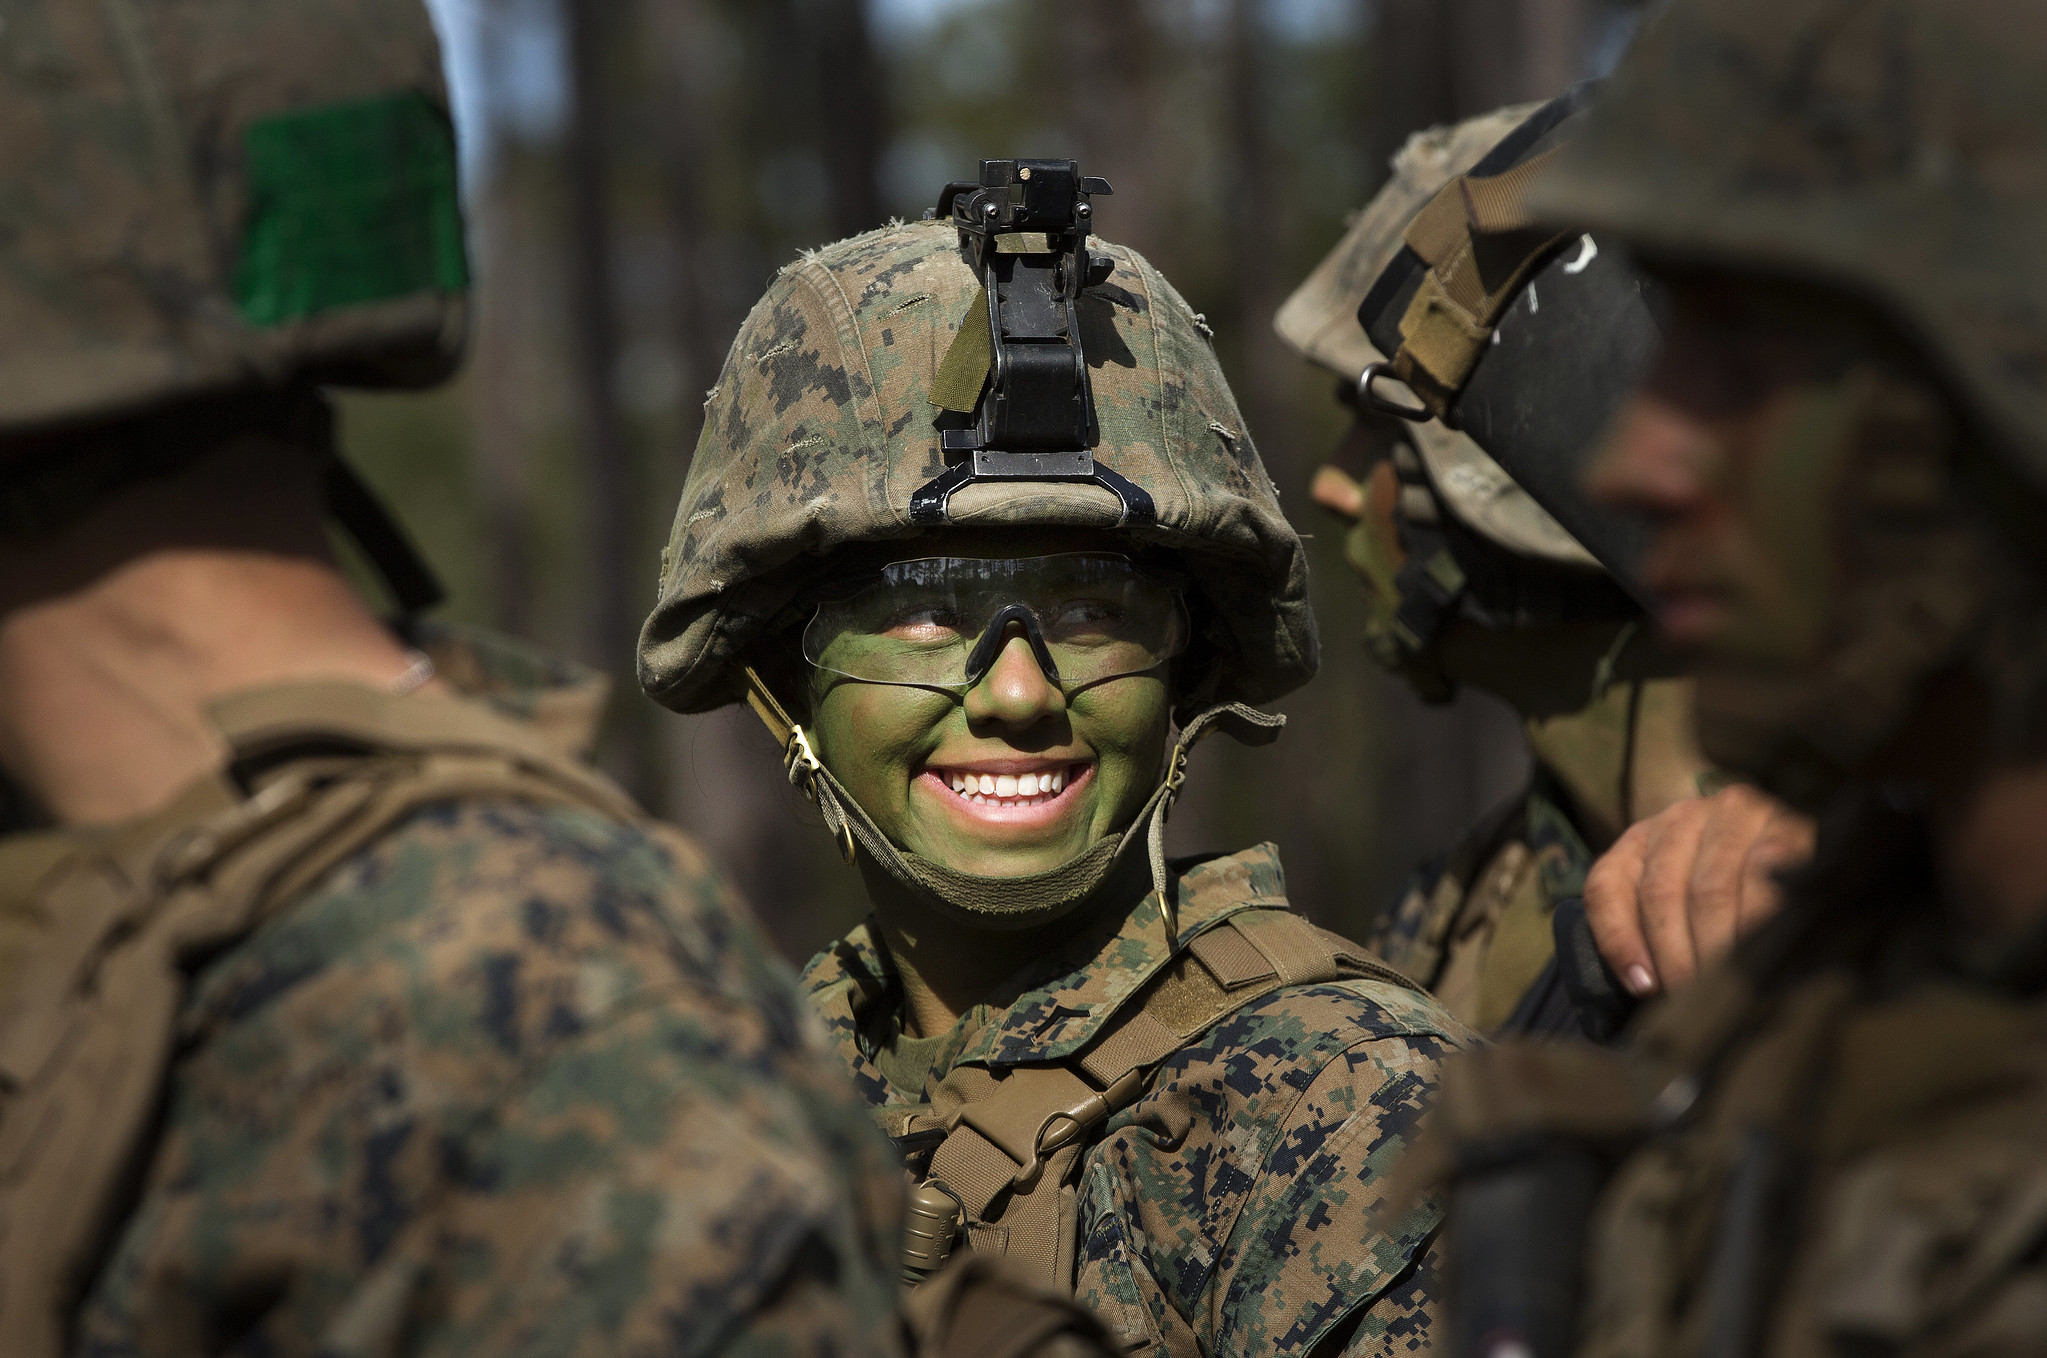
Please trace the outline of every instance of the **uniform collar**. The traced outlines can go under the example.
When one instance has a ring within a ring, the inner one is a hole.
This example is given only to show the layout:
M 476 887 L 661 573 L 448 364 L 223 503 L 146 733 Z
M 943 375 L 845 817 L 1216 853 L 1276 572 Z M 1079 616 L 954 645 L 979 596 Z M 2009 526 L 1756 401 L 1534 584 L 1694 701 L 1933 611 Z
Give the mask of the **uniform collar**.
M 1106 911 L 1081 927 L 1070 943 L 1023 966 L 988 997 L 993 1017 L 980 1026 L 951 1065 L 978 1064 L 994 1067 L 1061 1060 L 1073 1055 L 1097 1035 L 1115 1012 L 1197 934 L 1244 910 L 1286 908 L 1284 879 L 1275 846 L 1265 842 L 1233 855 L 1174 863 L 1178 934 L 1169 948 L 1156 893 L 1148 893 L 1121 910 Z M 802 983 L 851 1069 L 862 1094 L 875 1105 L 890 1101 L 890 1088 L 865 1054 L 884 1038 L 903 1001 L 900 981 L 870 920 L 816 956 L 806 968 Z
M 611 685 L 607 676 L 575 662 L 508 637 L 477 628 L 431 623 L 421 625 L 417 643 L 432 661 L 439 676 L 461 696 L 535 732 L 560 755 L 586 761 L 593 750 Z
M 376 743 L 408 744 L 418 728 L 436 726 L 433 714 L 453 713 L 495 741 L 530 745 L 557 758 L 581 759 L 593 743 L 610 682 L 604 676 L 510 639 L 472 628 L 423 623 L 418 643 L 456 696 L 452 699 L 420 695 L 394 697 L 364 685 L 343 683 L 283 684 L 227 695 L 208 714 L 231 750 L 242 752 L 269 728 L 346 726 Z M 83 850 L 98 853 L 134 877 L 146 866 L 138 856 L 154 852 L 171 829 L 228 811 L 246 795 L 225 766 L 200 775 L 160 809 L 118 824 L 0 835 L 0 912 L 30 900 L 38 881 Z

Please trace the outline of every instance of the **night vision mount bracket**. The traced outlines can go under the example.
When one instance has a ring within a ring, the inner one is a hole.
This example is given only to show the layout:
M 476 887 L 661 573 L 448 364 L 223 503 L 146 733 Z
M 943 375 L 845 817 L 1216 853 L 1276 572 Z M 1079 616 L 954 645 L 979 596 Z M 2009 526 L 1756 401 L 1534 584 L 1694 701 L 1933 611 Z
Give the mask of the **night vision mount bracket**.
M 1076 305 L 1083 289 L 1106 281 L 1114 265 L 1086 249 L 1093 211 L 1090 197 L 1114 192 L 1105 179 L 1082 176 L 1072 160 L 982 160 L 979 180 L 948 183 L 931 217 L 947 217 L 959 230 L 961 247 L 984 285 L 989 363 L 973 426 L 940 431 L 947 470 L 912 493 L 910 521 L 927 526 L 945 524 L 951 493 L 974 482 L 1028 481 L 1092 483 L 1115 494 L 1123 507 L 1119 527 L 1154 523 L 1157 511 L 1148 493 L 1092 457 L 1101 439 Z M 968 316 L 969 327 L 981 320 L 978 311 Z

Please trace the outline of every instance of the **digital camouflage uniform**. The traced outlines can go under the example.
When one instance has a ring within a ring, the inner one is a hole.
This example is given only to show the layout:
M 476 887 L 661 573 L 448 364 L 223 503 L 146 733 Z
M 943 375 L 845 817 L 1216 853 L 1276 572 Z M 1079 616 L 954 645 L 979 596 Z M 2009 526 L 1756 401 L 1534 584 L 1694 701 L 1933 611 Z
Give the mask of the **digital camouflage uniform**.
M 1033 958 L 931 1050 L 927 1076 L 899 1050 L 904 999 L 874 925 L 863 926 L 813 959 L 805 981 L 880 1122 L 910 1154 L 912 1172 L 963 1200 L 967 1248 L 1021 1260 L 1079 1298 L 1127 1348 L 1162 1355 L 1425 1350 L 1433 1312 L 1433 1203 L 1391 1220 L 1376 1215 L 1383 1179 L 1404 1148 L 1439 1059 L 1468 1033 L 1408 981 L 1286 910 L 1280 868 L 1270 847 L 1178 865 L 1137 852 L 1182 773 L 1177 755 L 1166 783 L 1119 842 L 1131 847 L 1059 953 Z M 965 325 L 986 325 L 954 222 L 893 226 L 825 248 L 787 267 L 742 328 L 718 381 L 664 562 L 663 595 L 642 636 L 641 682 L 659 700 L 685 710 L 712 707 L 748 690 L 744 664 L 811 614 L 804 590 L 843 567 L 842 549 L 916 536 L 911 493 L 947 469 L 931 385 Z M 1166 548 L 1187 578 L 1200 639 L 1176 672 L 1183 747 L 1212 720 L 1272 732 L 1274 720 L 1230 703 L 1272 699 L 1307 679 L 1317 660 L 1302 553 L 1214 359 L 1205 324 L 1141 256 L 1095 241 L 1100 270 L 1075 303 L 1102 434 L 1094 456 L 1149 494 L 1156 518 L 1119 527 L 1126 507 L 1100 486 L 1025 480 L 974 484 L 952 493 L 950 523 L 1111 530 L 1135 549 Z M 794 777 L 814 790 L 849 852 L 884 862 L 897 852 L 810 757 L 798 715 L 769 715 Z M 965 908 L 932 891 L 934 909 L 995 911 L 1034 880 L 965 879 L 987 901 Z M 1064 1087 L 1067 1103 L 1039 1105 L 1030 1090 Z
M 203 1353 L 607 1354 L 645 1350 L 764 1354 L 893 1351 L 893 1256 L 901 1193 L 894 1164 L 825 1055 L 789 975 L 693 845 L 664 827 L 583 807 L 473 798 L 423 806 L 305 886 L 253 932 L 194 962 L 162 1122 L 152 1136 L 140 1195 L 77 1316 L 75 1350 L 100 1356 Z M 515 647 L 453 640 L 432 650 L 444 673 L 473 683 L 498 720 L 542 724 L 568 751 L 593 736 L 604 686 Z M 31 835 L 0 842 L 7 917 L 19 922 L 110 840 L 149 843 L 152 825 Z M 222 774 L 182 795 L 168 819 L 233 809 L 243 794 Z M 365 694 L 372 707 L 413 708 L 407 731 L 450 700 Z M 318 693 L 280 691 L 313 736 L 325 725 Z M 247 749 L 258 733 L 230 728 L 223 737 Z
M 900 1350 L 894 1271 L 902 1192 L 894 1159 L 844 1085 L 792 983 L 694 847 L 650 821 L 582 762 L 602 689 L 518 648 L 444 638 L 427 646 L 458 698 L 336 682 L 228 694 L 212 712 L 225 758 L 165 807 L 120 825 L 0 838 L 0 1350 L 15 1358 L 97 1355 L 858 1353 Z M 335 455 L 321 385 L 426 385 L 450 373 L 461 351 L 468 294 L 454 150 L 435 36 L 418 0 L 22 0 L 0 16 L 0 536 L 30 540 L 61 532 L 129 483 L 241 441 L 323 468 L 330 510 L 357 535 L 408 610 L 431 598 L 431 582 Z
M 1481 1032 L 1506 1026 L 1544 977 L 1555 951 L 1552 923 L 1558 902 L 1582 898 L 1586 875 L 1595 859 L 1562 800 L 1539 769 L 1529 791 L 1494 811 L 1446 853 L 1425 861 L 1410 875 L 1392 909 L 1382 915 L 1364 941 L 1373 952 L 1429 989 L 1447 1009 Z
M 1383 977 L 1284 989 L 1246 1005 L 1169 1058 L 1145 1095 L 1102 1125 L 1079 1160 L 1077 1295 L 1128 1349 L 1165 1354 L 1249 1355 L 1306 1352 L 1334 1333 L 1349 1353 L 1405 1354 L 1426 1347 L 1434 1278 L 1425 1248 L 1434 1216 L 1412 1213 L 1391 1227 L 1381 1219 L 1384 1182 L 1408 1144 L 1441 1060 L 1469 1036 L 1423 995 Z M 814 957 L 801 981 L 883 1123 L 926 1101 L 959 1065 L 1001 1068 L 1078 1051 L 1099 1034 L 1113 1009 L 1166 965 L 1169 954 L 1149 900 L 1122 917 L 1084 930 L 1061 954 L 1033 960 L 948 1034 L 922 1088 L 895 1089 L 871 1058 L 900 1029 L 902 990 L 871 926 L 864 925 Z M 1178 865 L 1180 946 L 1209 926 L 1247 909 L 1285 905 L 1284 883 L 1274 847 L 1263 844 L 1235 855 Z
M 1686 704 L 1669 681 L 1647 681 L 1645 703 L 1626 674 L 1597 675 L 1588 662 L 1581 691 L 1593 699 L 1581 712 L 1530 718 L 1536 768 L 1525 790 L 1488 814 L 1448 849 L 1418 864 L 1365 940 L 1375 953 L 1424 985 L 1460 1020 L 1482 1032 L 1525 1031 L 1560 1022 L 1578 1031 L 1558 966 L 1555 915 L 1558 904 L 1580 898 L 1598 836 L 1583 822 L 1570 785 L 1625 814 L 1630 796 L 1614 792 L 1628 771 L 1629 726 L 1670 739 L 1687 725 Z M 1525 103 L 1415 134 L 1394 157 L 1387 182 L 1353 218 L 1343 238 L 1287 301 L 1273 320 L 1276 333 L 1295 352 L 1341 379 L 1340 397 L 1355 408 L 1360 375 L 1385 358 L 1364 331 L 1359 308 L 1399 251 L 1418 213 L 1544 108 Z M 1389 449 L 1401 488 L 1394 519 L 1411 556 L 1432 549 L 1445 519 L 1459 530 L 1444 540 L 1451 557 L 1471 575 L 1605 579 L 1601 562 L 1466 433 L 1435 417 L 1402 423 L 1368 411 L 1361 417 Z M 1377 564 L 1360 531 L 1346 545 L 1352 565 L 1371 582 L 1374 609 L 1387 608 L 1368 628 L 1367 649 L 1429 699 L 1449 696 L 1422 646 L 1396 636 L 1385 597 L 1398 582 L 1374 579 Z M 1493 587 L 1485 626 L 1503 630 L 1555 621 L 1540 603 L 1518 611 L 1497 602 L 1507 591 Z M 1508 686 L 1500 694 L 1526 714 L 1541 701 Z M 1608 601 L 1621 626 L 1642 616 L 1625 598 Z M 1580 399 L 1567 388 L 1545 388 L 1544 401 Z M 1585 955 L 1588 984 L 1601 985 L 1596 957 Z M 1589 938 L 1573 938 L 1573 952 L 1584 954 Z M 1368 467 L 1341 467 L 1361 480 Z
M 1815 449 L 1794 426 L 1767 455 L 1796 530 L 1830 529 L 1838 589 L 1818 595 L 1862 697 L 1799 721 L 1702 706 L 1702 736 L 1785 796 L 1823 796 L 1817 766 L 1850 781 L 1822 824 L 1815 864 L 1791 884 L 1784 911 L 1699 980 L 1646 1014 L 1624 1057 L 1507 1046 L 1446 1075 L 1442 1124 L 1461 1175 L 1454 1231 L 1503 1269 L 1458 1291 L 1463 1351 L 1517 1332 L 1516 1293 L 1585 1298 L 1527 1333 L 1524 1352 L 1622 1358 L 2012 1355 L 2040 1352 L 2047 1339 L 2046 1003 L 2041 929 L 1990 942 L 1966 926 L 1925 805 L 1909 786 L 1856 786 L 1906 713 L 1949 719 L 1941 693 L 1967 691 L 1978 715 L 2005 702 L 1998 676 L 2034 666 L 2020 693 L 2037 704 L 2038 655 L 1992 643 L 1997 608 L 2038 608 L 2037 544 L 1991 556 L 1996 529 L 1973 500 L 1998 467 L 1997 498 L 2036 505 L 2047 476 L 2047 300 L 2038 249 L 2047 207 L 2047 90 L 2038 79 L 2037 9 L 2011 0 L 1840 5 L 1808 0 L 1675 0 L 1654 22 L 1533 204 L 1548 219 L 1610 231 L 1664 265 L 1700 265 L 1777 293 L 1803 279 L 1873 307 L 1917 352 L 1906 379 L 1868 388 L 1869 412 L 1904 412 L 1868 426 L 1857 472 L 1801 495 L 1796 469 Z M 2037 768 L 2038 740 L 2014 735 L 1999 751 L 2022 769 Z M 1828 676 L 1825 651 L 1757 695 Z M 1980 687 L 1926 691 L 1932 667 L 1975 674 Z M 1949 406 L 1911 401 L 1911 381 L 1939 382 Z M 1974 460 L 1986 480 L 1960 489 L 1952 464 Z M 1541 1183 L 1586 1185 L 1544 1200 Z

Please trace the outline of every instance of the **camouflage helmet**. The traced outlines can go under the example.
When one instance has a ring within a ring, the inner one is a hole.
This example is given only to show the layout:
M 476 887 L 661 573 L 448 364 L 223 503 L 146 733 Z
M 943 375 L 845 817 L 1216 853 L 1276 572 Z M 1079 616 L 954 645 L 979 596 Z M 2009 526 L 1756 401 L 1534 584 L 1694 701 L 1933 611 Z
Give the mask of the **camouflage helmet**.
M 1634 644 L 1643 614 L 1623 574 L 1616 515 L 1567 492 L 1579 460 L 1596 441 L 1600 409 L 1624 389 L 1587 378 L 1597 360 L 1554 358 L 1566 346 L 1611 349 L 1611 330 L 1589 320 L 1579 295 L 1634 288 L 1631 272 L 1615 258 L 1604 261 L 1597 280 L 1545 237 L 1512 238 L 1514 253 L 1488 252 L 1480 276 L 1503 258 L 1532 258 L 1524 273 L 1499 282 L 1499 312 L 1471 330 L 1478 352 L 1467 382 L 1441 390 L 1430 407 L 1385 401 L 1371 386 L 1375 374 L 1399 368 L 1410 347 L 1404 302 L 1418 291 L 1407 283 L 1429 265 L 1415 250 L 1415 239 L 1448 208 L 1464 224 L 1476 186 L 1509 180 L 1561 135 L 1586 91 L 1580 88 L 1549 102 L 1510 107 L 1413 136 L 1393 160 L 1391 178 L 1353 219 L 1345 236 L 1274 317 L 1275 330 L 1290 347 L 1342 379 L 1338 398 L 1395 431 L 1388 460 L 1398 489 L 1395 518 L 1401 556 L 1391 557 L 1366 524 L 1352 529 L 1346 555 L 1374 585 L 1363 638 L 1373 657 L 1433 702 L 1451 698 L 1457 685 L 1440 646 L 1454 622 L 1495 634 L 1582 624 L 1616 627 L 1634 665 L 1648 654 Z M 1550 280 L 1556 265 L 1566 268 L 1561 291 Z M 1581 344 L 1588 331 L 1601 335 L 1599 346 Z M 1630 290 L 1635 321 L 1647 317 Z M 1628 343 L 1649 352 L 1638 333 Z
M 661 563 L 660 597 L 642 632 L 639 653 L 640 683 L 651 697 L 678 711 L 705 711 L 741 696 L 736 666 L 758 638 L 794 619 L 790 610 L 844 548 L 917 537 L 911 496 L 948 470 L 932 385 L 964 325 L 982 325 L 975 275 L 951 221 L 893 224 L 805 255 L 781 271 L 742 326 L 706 405 L 705 423 Z M 1200 704 L 1271 701 L 1312 676 L 1319 656 L 1301 542 L 1285 518 L 1212 350 L 1206 321 L 1136 252 L 1095 239 L 1094 258 L 1113 266 L 1082 292 L 1076 307 L 1100 429 L 1099 462 L 1150 496 L 1148 520 L 1126 523 L 1126 503 L 1099 485 L 1032 481 L 973 483 L 951 494 L 950 522 L 969 527 L 1029 526 L 1116 530 L 1136 547 L 1166 550 L 1187 574 L 1206 663 L 1181 697 L 1183 713 Z
M 369 490 L 334 453 L 333 418 L 318 386 L 427 386 L 451 374 L 463 348 L 468 277 L 453 139 L 434 30 L 419 0 L 189 0 L 177 5 L 44 0 L 10 7 L 0 28 L 0 451 L 0 536 L 34 536 L 54 529 L 137 479 L 168 471 L 233 437 L 256 431 L 320 458 L 327 508 L 383 575 L 401 612 L 414 613 L 441 598 L 434 576 Z
M 1502 108 L 1461 122 L 1415 133 L 1392 159 L 1390 179 L 1352 219 L 1344 237 L 1288 299 L 1274 318 L 1274 332 L 1296 353 L 1355 387 L 1368 365 L 1387 359 L 1372 343 L 1359 320 L 1359 305 L 1401 248 L 1408 224 L 1450 180 L 1471 170 L 1481 158 L 1541 106 L 1531 103 Z M 1448 511 L 1490 543 L 1513 555 L 1588 570 L 1598 569 L 1598 561 L 1466 434 L 1430 417 L 1406 429 L 1426 470 L 1430 490 Z
M 2047 486 L 2047 271 L 2040 264 L 2042 224 L 2047 221 L 2047 93 L 2040 67 L 2040 12 L 2034 0 L 1874 0 L 1857 6 L 1760 0 L 1674 0 L 1642 36 L 1572 145 L 1534 188 L 1528 208 L 1546 220 L 1613 233 L 1654 258 L 1799 277 L 1876 302 L 1918 343 L 1984 430 L 2036 485 Z
M 175 5 L 39 0 L 7 7 L 0 48 L 0 458 L 18 437 L 201 397 L 314 383 L 418 385 L 444 378 L 460 354 L 467 282 L 451 135 L 435 33 L 418 0 L 196 0 Z

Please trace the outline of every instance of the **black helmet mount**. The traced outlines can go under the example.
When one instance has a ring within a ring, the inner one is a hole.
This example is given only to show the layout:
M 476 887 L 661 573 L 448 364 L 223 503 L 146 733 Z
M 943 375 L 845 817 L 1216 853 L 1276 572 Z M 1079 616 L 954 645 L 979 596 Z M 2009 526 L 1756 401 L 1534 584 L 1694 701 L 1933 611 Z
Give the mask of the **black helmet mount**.
M 982 282 L 982 291 L 939 369 L 929 399 L 944 412 L 976 416 L 967 427 L 941 428 L 947 470 L 912 493 L 909 518 L 920 525 L 944 524 L 951 493 L 976 481 L 1090 481 L 1115 494 L 1123 506 L 1122 525 L 1150 523 L 1157 515 L 1147 492 L 1093 459 L 1100 435 L 1076 306 L 1083 288 L 1107 281 L 1113 262 L 1091 256 L 1086 245 L 1093 214 L 1091 197 L 1114 192 L 1102 178 L 1082 176 L 1073 160 L 982 160 L 980 180 L 948 183 L 932 216 L 945 216 L 959 228 L 962 249 Z

